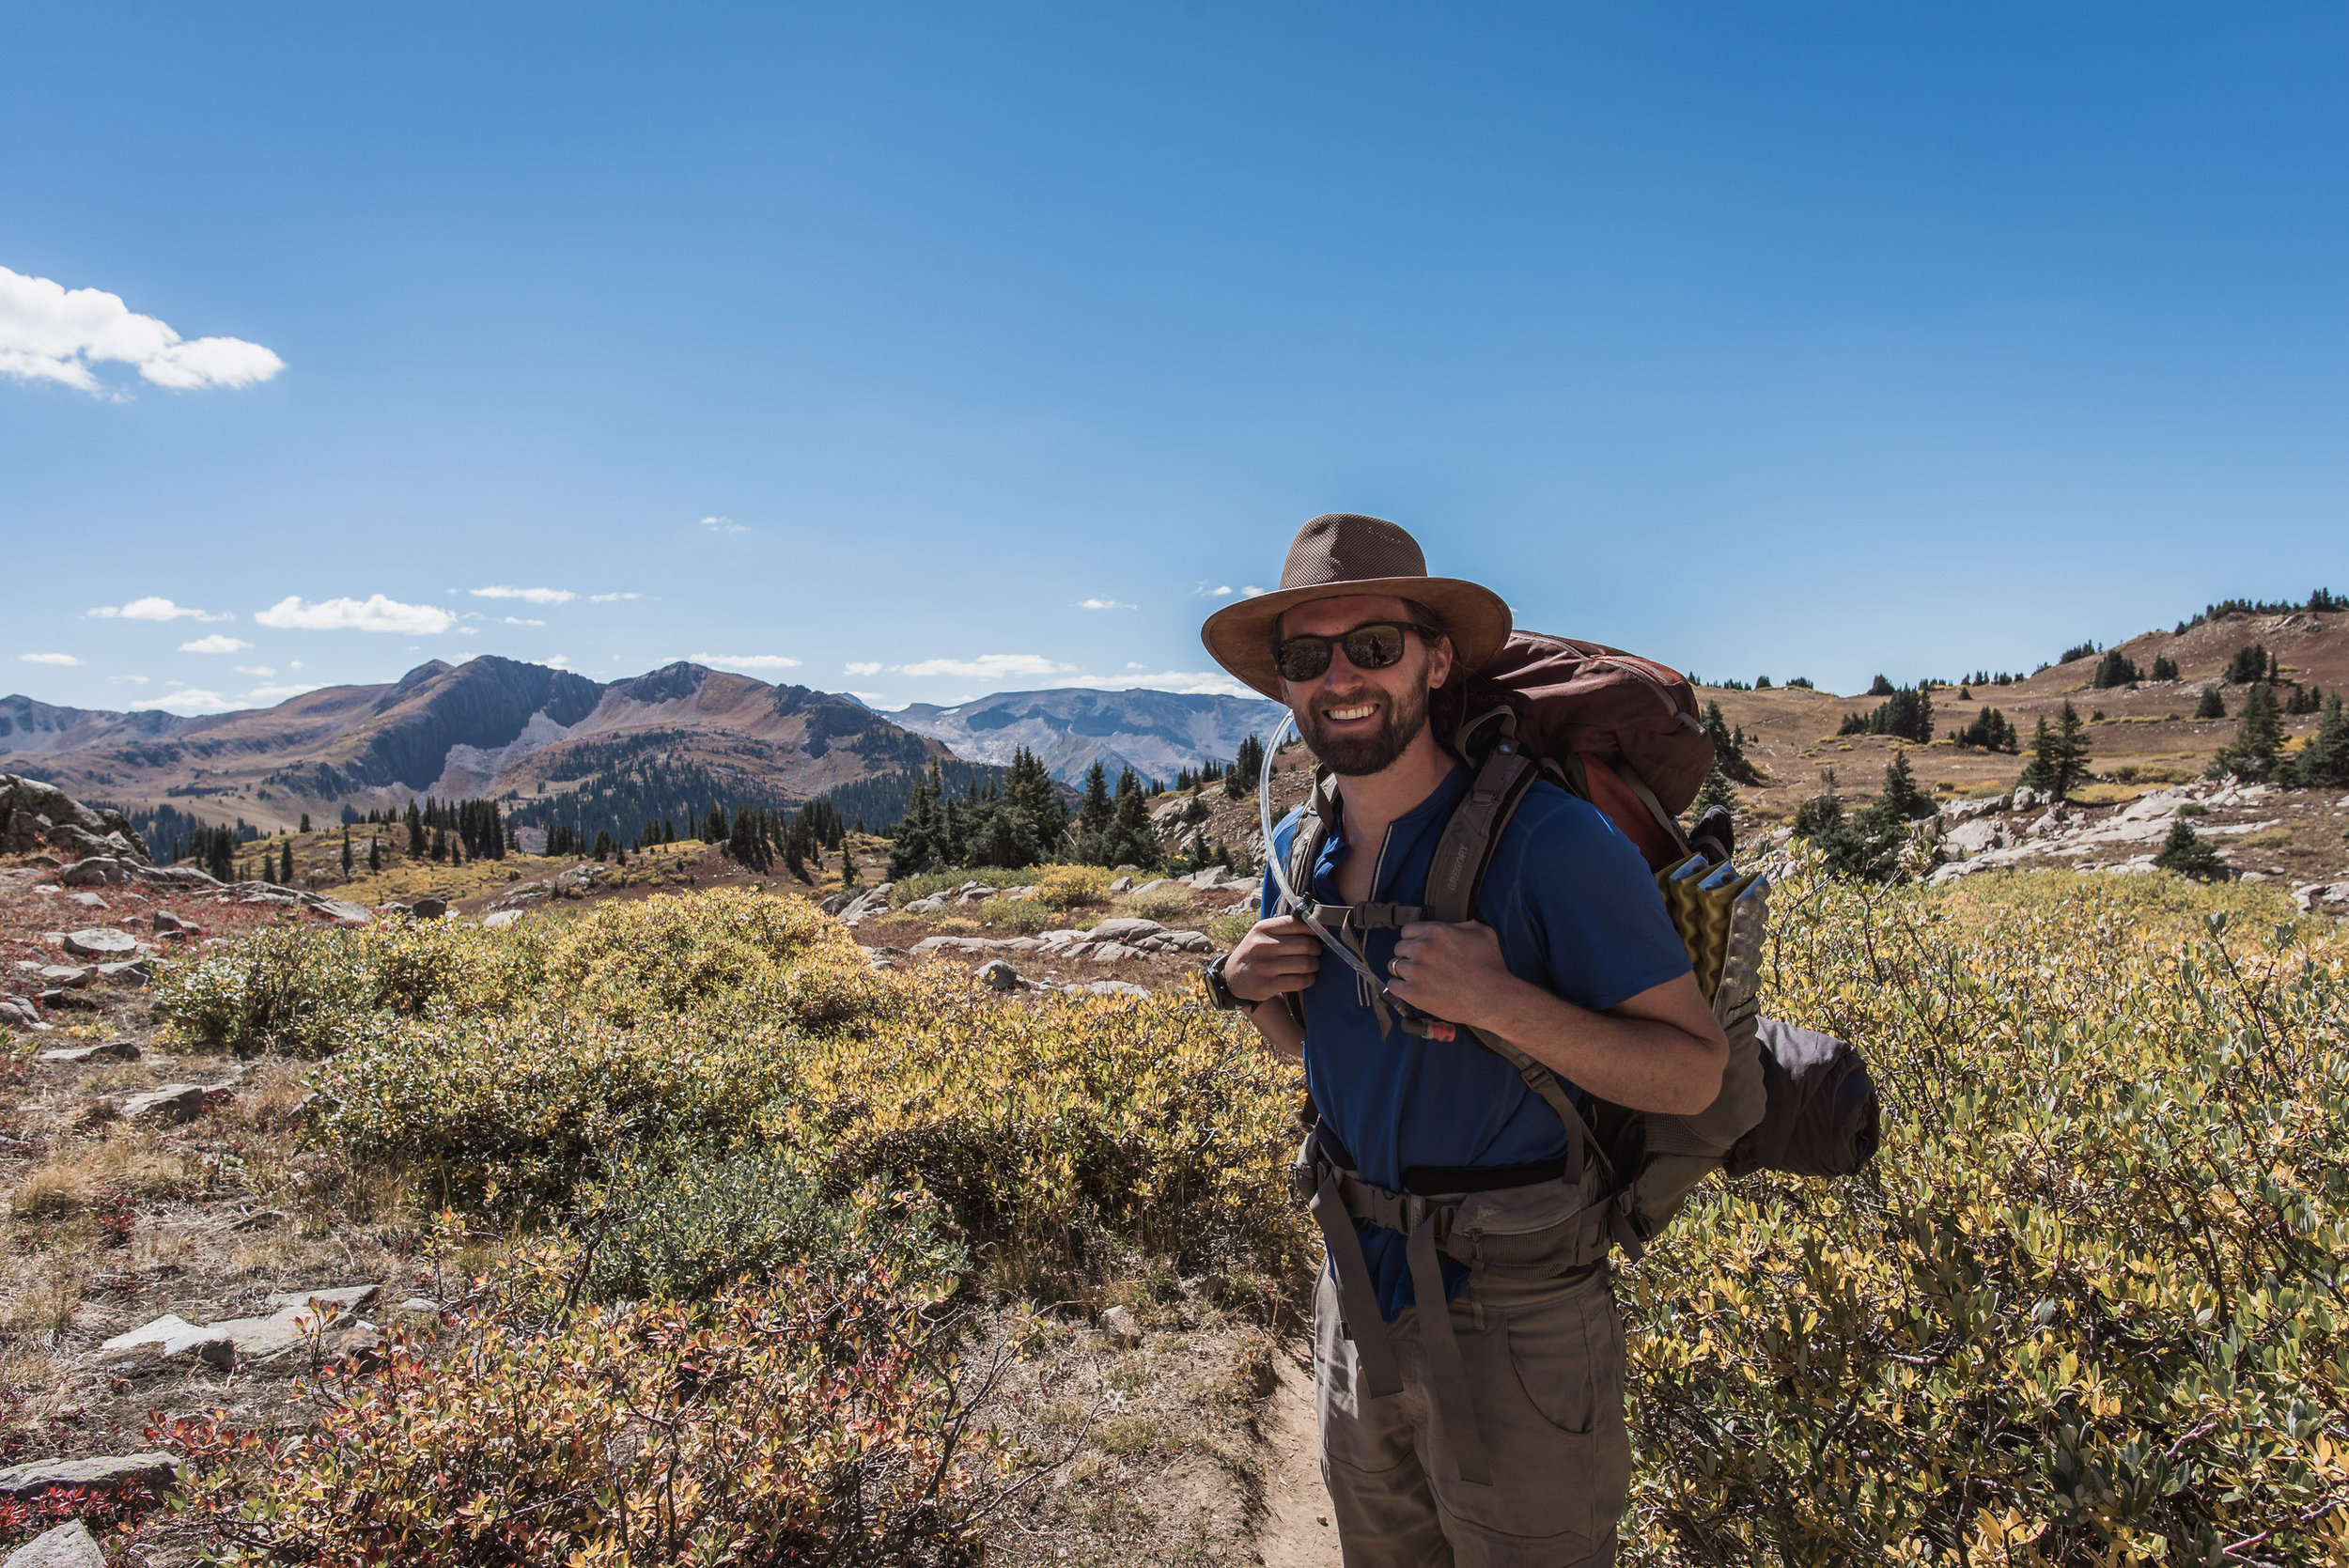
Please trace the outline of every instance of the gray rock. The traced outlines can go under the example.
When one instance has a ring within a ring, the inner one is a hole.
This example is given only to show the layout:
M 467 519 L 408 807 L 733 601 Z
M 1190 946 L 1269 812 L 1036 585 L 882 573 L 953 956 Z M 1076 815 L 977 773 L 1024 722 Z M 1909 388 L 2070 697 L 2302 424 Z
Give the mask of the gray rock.
M 446 915 L 448 908 L 446 900 L 432 896 L 416 898 L 410 907 L 410 913 L 417 919 L 440 919 Z
M 1097 963 L 1108 963 L 1121 959 L 1144 955 L 1145 950 L 1141 947 L 1114 941 L 1092 943 L 1083 955 L 1090 961 Z
M 1000 992 L 1007 992 L 1019 989 L 1022 984 L 1021 978 L 1011 964 L 1001 958 L 983 963 L 976 971 L 977 979 L 991 989 Z
M 93 856 L 67 865 L 58 875 L 58 882 L 66 887 L 86 887 L 128 884 L 132 879 L 130 867 L 123 862 L 111 856 Z
M 94 909 L 105 909 L 108 906 L 99 893 L 84 891 L 70 893 L 65 895 L 68 901 L 81 908 Z
M 30 972 L 46 985 L 78 988 L 86 985 L 91 978 L 92 970 L 85 967 L 57 965 L 35 966 Z
M 1169 930 L 1159 939 L 1162 950 L 1197 954 L 1209 954 L 1218 950 L 1215 941 L 1204 932 L 1193 930 Z
M 2048 797 L 2045 793 L 2030 785 L 2018 785 L 2013 793 L 2011 800 L 2011 808 L 2017 812 L 2033 809 Z
M 2293 889 L 2293 896 L 2296 905 L 2304 913 L 2340 915 L 2349 914 L 2349 880 L 2327 883 L 2318 883 L 2297 886 Z
M 1112 881 L 1108 889 L 1111 893 L 1119 894 L 1130 892 L 1134 885 L 1130 876 L 1120 876 Z
M 1098 1321 L 1101 1332 L 1112 1346 L 1121 1349 L 1130 1349 L 1141 1345 L 1144 1332 L 1140 1322 L 1129 1310 L 1123 1306 L 1112 1306 L 1102 1312 Z
M 14 1027 L 34 1030 L 46 1030 L 53 1027 L 40 1022 L 37 1009 L 29 1000 L 14 996 L 0 996 L 0 1021 Z
M 164 889 L 194 892 L 217 890 L 223 885 L 201 867 L 185 864 L 177 864 L 166 867 L 137 866 L 132 868 L 137 879 L 151 886 Z
M 1182 892 L 1192 891 L 1191 885 L 1187 881 L 1162 877 L 1154 879 L 1142 885 L 1133 891 L 1145 894 L 1160 891 Z
M 381 1288 L 378 1284 L 364 1283 L 353 1286 L 317 1288 L 300 1291 L 272 1293 L 265 1299 L 268 1305 L 280 1308 L 303 1309 L 312 1302 L 326 1303 L 347 1308 L 362 1305 L 373 1298 Z
M 1165 931 L 1166 927 L 1155 921 L 1131 917 L 1119 917 L 1100 921 L 1085 934 L 1091 940 L 1110 942 L 1133 942 L 1143 938 L 1156 936 Z
M 201 929 L 193 923 L 166 909 L 157 908 L 152 913 L 150 919 L 153 929 L 160 933 L 196 933 Z
M 69 1063 L 113 1061 L 136 1061 L 141 1055 L 140 1048 L 132 1041 L 118 1040 L 83 1048 L 52 1049 L 40 1052 L 40 1061 Z
M 301 898 L 305 906 L 341 924 L 355 925 L 372 924 L 374 917 L 371 911 L 352 902 L 324 894 L 305 893 Z
M 938 954 L 988 955 L 1003 953 L 1034 951 L 1040 945 L 1035 938 L 993 939 L 948 935 L 942 935 L 926 939 L 914 944 L 910 951 L 912 955 L 923 956 Z
M 149 1121 L 163 1124 L 174 1124 L 188 1121 L 200 1113 L 204 1106 L 206 1090 L 200 1085 L 180 1083 L 167 1085 L 151 1092 L 132 1096 L 124 1102 L 121 1112 L 124 1119 L 132 1123 Z
M 54 1527 L 11 1553 L 0 1568 L 106 1568 L 106 1558 L 84 1522 L 78 1519 Z
M 888 912 L 894 884 L 885 882 L 851 897 L 834 895 L 846 899 L 836 911 L 843 923 L 852 928 L 867 918 Z M 826 900 L 828 907 L 832 900 Z
M 129 957 L 136 953 L 138 942 L 130 933 L 107 927 L 91 927 L 65 933 L 63 944 L 66 951 L 78 956 L 105 959 Z
M 66 1486 L 112 1486 L 130 1480 L 144 1480 L 160 1492 L 177 1475 L 177 1462 L 167 1453 L 145 1452 L 131 1455 L 70 1460 L 40 1460 L 0 1469 L 0 1496 L 26 1499 Z
M 1129 997 L 1147 997 L 1151 995 L 1147 988 L 1128 982 L 1116 981 L 1101 981 L 1085 985 L 1081 988 L 1083 992 L 1097 996 L 1115 998 Z
M 237 1354 L 232 1337 L 212 1327 L 194 1325 L 168 1313 L 135 1330 L 109 1339 L 101 1346 L 101 1358 L 113 1361 L 146 1359 L 165 1363 L 203 1362 L 225 1371 L 234 1371 Z
M 412 1296 L 400 1302 L 397 1310 L 402 1313 L 438 1315 L 442 1310 L 440 1304 L 430 1298 Z
M 152 972 L 146 958 L 100 964 L 96 970 L 96 973 L 110 984 L 142 988 L 152 980 Z
M 949 906 L 947 894 L 940 893 L 913 900 L 903 906 L 900 912 L 910 915 L 925 915 L 941 911 Z
M 485 929 L 501 929 L 518 923 L 525 917 L 526 911 L 519 909 L 504 909 L 487 915 L 482 923 Z

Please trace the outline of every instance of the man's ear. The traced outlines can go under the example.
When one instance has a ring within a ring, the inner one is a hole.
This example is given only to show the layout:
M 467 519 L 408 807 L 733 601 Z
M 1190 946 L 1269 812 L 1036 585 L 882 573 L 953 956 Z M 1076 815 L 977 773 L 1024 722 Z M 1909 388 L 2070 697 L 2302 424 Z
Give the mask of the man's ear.
M 1447 634 L 1431 643 L 1426 683 L 1428 690 L 1434 691 L 1442 687 L 1448 679 L 1452 670 L 1454 658 L 1453 644 Z

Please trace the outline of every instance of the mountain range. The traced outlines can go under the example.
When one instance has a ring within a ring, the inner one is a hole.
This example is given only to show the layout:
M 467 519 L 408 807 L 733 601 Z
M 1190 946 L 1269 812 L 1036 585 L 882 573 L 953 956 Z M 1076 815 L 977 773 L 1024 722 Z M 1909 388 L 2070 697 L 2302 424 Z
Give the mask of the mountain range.
M 163 807 L 205 822 L 245 821 L 265 831 L 372 808 L 402 809 L 412 797 L 493 797 L 552 802 L 581 788 L 610 794 L 616 779 L 658 774 L 682 811 L 723 802 L 786 805 L 877 780 L 910 779 L 933 758 L 1006 763 L 1019 744 L 1032 746 L 1062 780 L 1077 782 L 1094 760 L 1164 779 L 1210 758 L 1230 758 L 1247 733 L 1268 733 L 1282 710 L 1269 702 L 1150 691 L 1059 691 L 1006 694 L 946 707 L 879 714 L 852 698 L 678 662 L 609 684 L 552 667 L 485 655 L 457 666 L 431 660 L 389 684 L 324 687 L 269 707 L 202 716 L 69 708 L 17 695 L 0 698 L 0 770 L 41 777 L 78 798 L 108 801 L 136 815 Z M 857 791 L 858 809 L 882 812 L 898 791 Z
M 1023 745 L 1039 757 L 1054 779 L 1079 784 L 1095 762 L 1102 763 L 1112 784 L 1123 768 L 1171 783 L 1178 771 L 1209 759 L 1229 760 L 1248 735 L 1268 738 L 1286 710 L 1266 699 L 1134 690 L 1062 689 L 996 694 L 946 707 L 917 703 L 889 715 L 899 726 L 943 743 L 965 760 L 1003 765 Z

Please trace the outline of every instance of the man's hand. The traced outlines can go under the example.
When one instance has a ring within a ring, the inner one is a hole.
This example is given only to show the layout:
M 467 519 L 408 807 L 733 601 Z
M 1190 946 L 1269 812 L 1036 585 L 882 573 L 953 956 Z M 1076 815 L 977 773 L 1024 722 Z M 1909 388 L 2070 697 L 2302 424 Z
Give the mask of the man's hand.
M 1404 926 L 1387 970 L 1389 990 L 1428 1017 L 1468 1026 L 1492 1028 L 1503 1014 L 1497 1004 L 1527 985 L 1509 972 L 1495 931 L 1479 923 L 1454 924 L 1417 921 Z
M 1305 991 L 1314 984 L 1321 959 L 1321 943 L 1303 921 L 1293 916 L 1282 916 L 1261 921 L 1235 946 L 1223 968 L 1224 982 L 1235 995 L 1251 1001 L 1262 1001 L 1283 993 Z

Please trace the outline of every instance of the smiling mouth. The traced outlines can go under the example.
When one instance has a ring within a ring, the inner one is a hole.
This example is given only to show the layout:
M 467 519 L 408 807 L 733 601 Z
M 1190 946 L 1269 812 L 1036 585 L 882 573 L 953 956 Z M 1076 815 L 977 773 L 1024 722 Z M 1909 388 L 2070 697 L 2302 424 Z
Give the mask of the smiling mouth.
M 1322 717 L 1327 721 L 1342 722 L 1353 722 L 1374 716 L 1378 711 L 1377 704 L 1357 704 L 1330 707 L 1324 710 Z

